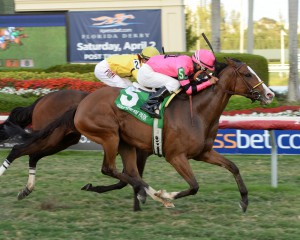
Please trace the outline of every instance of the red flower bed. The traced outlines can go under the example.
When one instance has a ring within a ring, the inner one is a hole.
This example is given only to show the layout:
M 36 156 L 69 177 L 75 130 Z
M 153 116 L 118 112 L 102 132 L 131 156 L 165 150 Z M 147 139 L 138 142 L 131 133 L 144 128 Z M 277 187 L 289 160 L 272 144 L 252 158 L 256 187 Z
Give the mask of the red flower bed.
M 71 89 L 75 90 L 79 90 L 87 92 L 92 92 L 99 88 L 103 87 L 105 84 L 101 82 L 97 82 L 83 81 L 79 79 L 60 78 L 62 79 L 58 79 L 36 80 L 23 80 L 5 79 L 1 79 L 0 82 L 0 88 L 9 87 L 13 87 L 17 90 L 22 89 L 33 89 L 44 88 L 54 90 Z

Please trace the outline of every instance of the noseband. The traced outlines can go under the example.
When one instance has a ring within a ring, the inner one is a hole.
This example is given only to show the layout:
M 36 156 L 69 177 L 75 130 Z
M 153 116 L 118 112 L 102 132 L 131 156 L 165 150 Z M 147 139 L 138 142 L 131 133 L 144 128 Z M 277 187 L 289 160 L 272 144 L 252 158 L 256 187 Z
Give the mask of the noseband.
M 239 95 L 244 96 L 251 99 L 253 103 L 254 102 L 262 97 L 262 93 L 256 90 L 254 90 L 265 82 L 262 81 L 260 82 L 254 86 L 251 86 L 250 83 L 248 83 L 239 71 L 239 69 L 243 66 L 247 64 L 243 63 L 241 65 L 237 67 L 233 67 L 234 71 L 238 77 L 238 78 L 242 79 L 243 82 L 246 86 L 248 90 L 248 93 L 242 93 L 226 90 L 223 91 L 225 92 L 232 95 Z

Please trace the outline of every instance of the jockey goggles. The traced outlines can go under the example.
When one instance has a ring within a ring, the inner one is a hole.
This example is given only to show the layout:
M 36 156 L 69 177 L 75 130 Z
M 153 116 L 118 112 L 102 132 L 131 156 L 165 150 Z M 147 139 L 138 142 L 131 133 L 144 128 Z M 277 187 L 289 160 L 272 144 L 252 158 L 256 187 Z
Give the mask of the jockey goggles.
M 206 71 L 208 70 L 208 68 L 204 66 L 200 63 L 199 65 L 201 70 Z

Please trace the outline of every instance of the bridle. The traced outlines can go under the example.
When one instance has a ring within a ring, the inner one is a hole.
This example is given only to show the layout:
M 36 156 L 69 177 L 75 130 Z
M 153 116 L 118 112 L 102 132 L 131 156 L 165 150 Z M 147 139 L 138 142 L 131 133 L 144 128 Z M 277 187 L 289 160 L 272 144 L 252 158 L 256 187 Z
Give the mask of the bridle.
M 254 86 L 250 86 L 252 85 L 246 81 L 244 77 L 239 71 L 239 70 L 241 67 L 246 65 L 245 63 L 241 63 L 241 65 L 237 67 L 236 67 L 230 65 L 234 70 L 235 74 L 241 79 L 246 86 L 248 90 L 248 93 L 242 93 L 226 90 L 227 89 L 223 90 L 225 92 L 232 95 L 239 95 L 244 96 L 251 99 L 253 103 L 254 102 L 262 97 L 262 93 L 256 90 L 254 90 L 265 82 L 262 81 L 260 82 Z

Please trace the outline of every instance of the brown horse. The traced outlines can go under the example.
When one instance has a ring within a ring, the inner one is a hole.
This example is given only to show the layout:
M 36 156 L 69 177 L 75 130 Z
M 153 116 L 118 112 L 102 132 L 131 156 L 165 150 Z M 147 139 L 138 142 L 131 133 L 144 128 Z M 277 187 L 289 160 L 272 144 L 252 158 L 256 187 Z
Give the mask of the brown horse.
M 42 129 L 55 120 L 61 117 L 64 113 L 70 109 L 76 109 L 81 100 L 85 98 L 88 94 L 88 93 L 76 90 L 62 90 L 47 94 L 47 95 L 38 99 L 31 105 L 27 107 L 18 107 L 12 110 L 8 118 L 4 123 L 0 124 L 0 142 L 8 141 L 9 139 L 13 139 L 15 141 L 20 141 L 19 137 L 26 134 L 25 129 L 35 132 Z M 69 147 L 79 142 L 81 135 L 75 128 L 73 122 L 73 115 L 69 115 L 71 116 L 65 120 L 65 122 L 58 125 L 56 131 L 51 132 L 48 136 L 37 141 L 30 145 L 22 144 L 14 146 L 6 159 L 0 169 L 0 177 L 13 161 L 20 156 L 29 155 L 29 175 L 26 187 L 21 190 L 18 195 L 18 200 L 24 199 L 26 197 L 33 191 L 35 184 L 35 177 L 37 162 L 42 158 L 49 155 L 52 155 Z M 86 190 L 96 189 L 100 193 L 125 187 L 127 184 L 120 181 L 118 183 L 107 186 L 95 187 L 89 186 L 90 189 L 84 188 Z M 137 151 L 137 154 L 140 159 L 138 167 L 141 175 L 142 175 L 147 155 L 141 151 Z M 135 196 L 134 206 L 134 210 L 140 210 L 139 202 Z
M 240 205 L 243 211 L 246 211 L 248 204 L 248 192 L 236 165 L 212 149 L 217 133 L 219 119 L 231 96 L 235 94 L 242 95 L 253 100 L 258 100 L 263 104 L 270 103 L 274 96 L 273 92 L 260 80 L 253 70 L 244 63 L 231 59 L 227 59 L 227 63 L 218 63 L 216 67 L 216 75 L 219 79 L 218 85 L 204 90 L 193 96 L 191 106 L 188 98 L 185 94 L 181 94 L 175 98 L 165 110 L 163 134 L 163 150 L 165 158 L 188 183 L 189 188 L 183 191 L 169 193 L 165 191 L 156 191 L 143 181 L 138 172 L 136 160 L 136 147 L 149 153 L 153 153 L 152 142 L 152 127 L 141 122 L 131 115 L 117 108 L 114 102 L 120 93 L 120 88 L 104 87 L 92 93 L 82 100 L 77 109 L 74 119 L 76 129 L 91 140 L 103 146 L 104 154 L 102 173 L 133 185 L 134 191 L 138 193 L 141 200 L 145 199 L 147 194 L 156 200 L 165 203 L 172 200 L 197 193 L 199 185 L 187 160 L 192 159 L 224 167 L 232 173 L 238 186 L 241 197 Z M 115 161 L 117 153 L 121 155 L 124 169 L 122 173 L 117 170 Z

